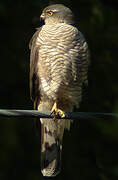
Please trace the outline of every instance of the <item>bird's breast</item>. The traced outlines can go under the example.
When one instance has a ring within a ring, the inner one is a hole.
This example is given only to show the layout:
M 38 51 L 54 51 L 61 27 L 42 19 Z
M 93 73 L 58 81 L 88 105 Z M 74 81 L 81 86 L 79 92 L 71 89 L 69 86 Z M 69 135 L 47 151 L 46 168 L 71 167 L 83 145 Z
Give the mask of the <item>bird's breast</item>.
M 39 59 L 38 63 L 39 71 L 39 76 L 41 80 L 42 88 L 43 91 L 49 96 L 53 96 L 53 97 L 59 94 L 60 92 L 64 94 L 66 93 L 67 95 L 68 87 L 72 84 L 73 78 L 73 70 L 72 72 L 73 60 L 75 60 L 78 56 L 78 48 L 79 44 L 78 37 L 78 33 L 77 29 L 69 25 L 60 25 L 60 24 L 53 27 L 48 25 L 44 25 L 37 38 L 37 43 L 40 47 L 39 52 Z

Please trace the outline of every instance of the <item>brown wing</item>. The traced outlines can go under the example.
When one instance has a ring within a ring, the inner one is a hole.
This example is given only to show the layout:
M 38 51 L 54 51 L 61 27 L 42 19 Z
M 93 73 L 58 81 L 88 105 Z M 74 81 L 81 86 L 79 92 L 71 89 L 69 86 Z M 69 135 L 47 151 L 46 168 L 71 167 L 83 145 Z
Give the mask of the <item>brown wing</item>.
M 40 27 L 35 33 L 31 39 L 29 43 L 29 48 L 31 49 L 30 58 L 30 95 L 32 100 L 35 101 L 36 99 L 40 99 L 39 84 L 39 77 L 37 77 L 37 67 L 38 57 L 39 49 L 40 47 L 36 45 L 36 41 L 39 33 L 41 29 Z M 36 109 L 36 105 L 34 108 Z
M 88 68 L 90 64 L 90 53 L 88 47 L 88 45 L 82 33 L 79 31 L 79 35 L 81 39 L 79 53 L 79 57 L 81 64 L 79 64 L 80 70 L 79 74 L 77 75 L 79 76 L 81 72 L 81 76 L 83 85 L 86 85 L 84 86 L 88 85 Z

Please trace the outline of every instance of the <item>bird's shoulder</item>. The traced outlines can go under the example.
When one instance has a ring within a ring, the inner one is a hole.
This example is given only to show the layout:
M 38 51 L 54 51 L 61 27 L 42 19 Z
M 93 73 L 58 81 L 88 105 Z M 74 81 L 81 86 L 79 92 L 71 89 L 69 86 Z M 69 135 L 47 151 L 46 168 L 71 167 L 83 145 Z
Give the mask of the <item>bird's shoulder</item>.
M 36 40 L 42 28 L 43 27 L 38 27 L 40 28 L 36 28 L 36 31 L 32 37 L 29 42 L 29 49 L 33 48 L 32 47 L 32 46 Z

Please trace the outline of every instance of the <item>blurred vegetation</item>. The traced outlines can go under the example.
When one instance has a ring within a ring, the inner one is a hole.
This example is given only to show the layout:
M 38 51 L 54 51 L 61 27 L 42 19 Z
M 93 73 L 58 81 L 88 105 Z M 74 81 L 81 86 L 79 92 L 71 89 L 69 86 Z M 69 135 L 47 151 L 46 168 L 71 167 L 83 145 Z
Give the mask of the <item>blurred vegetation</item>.
M 85 36 L 88 42 L 91 53 L 91 64 L 89 72 L 89 82 L 87 98 L 83 98 L 80 111 L 102 112 L 113 112 L 118 113 L 118 9 L 118 0 L 112 0 L 107 1 L 103 0 L 54 0 L 49 1 L 47 0 L 0 0 L 0 58 L 1 62 L 0 71 L 0 108 L 8 109 L 32 109 L 33 106 L 29 96 L 29 53 L 28 44 L 30 39 L 35 31 L 35 29 L 41 25 L 39 19 L 41 10 L 50 3 L 63 3 L 72 9 L 75 15 L 78 27 Z M 118 120 L 109 120 L 80 121 L 73 124 L 70 132 L 65 132 L 62 159 L 62 173 L 54 179 L 60 180 L 58 179 L 101 180 L 118 180 Z M 19 180 L 35 180 L 44 179 L 40 172 L 40 137 L 35 136 L 35 131 L 33 127 L 33 120 L 31 119 L 0 118 L 0 180 L 8 180 L 6 179 Z

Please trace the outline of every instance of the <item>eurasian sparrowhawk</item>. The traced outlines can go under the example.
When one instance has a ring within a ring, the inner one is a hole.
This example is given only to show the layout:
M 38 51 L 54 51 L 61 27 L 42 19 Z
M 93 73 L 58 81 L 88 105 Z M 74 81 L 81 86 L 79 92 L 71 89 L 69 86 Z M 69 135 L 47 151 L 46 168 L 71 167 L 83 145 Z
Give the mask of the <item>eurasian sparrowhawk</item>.
M 42 13 L 41 17 L 44 21 L 46 23 L 36 31 L 31 40 L 30 43 L 31 54 L 30 59 L 30 90 L 31 96 L 34 102 L 34 108 L 38 110 L 44 111 L 48 110 L 55 113 L 55 118 L 53 119 L 40 119 L 41 125 L 41 171 L 44 176 L 54 176 L 59 173 L 61 164 L 62 139 L 65 128 L 69 129 L 71 120 L 56 119 L 58 113 L 63 117 L 65 116 L 64 112 L 72 112 L 74 107 L 79 107 L 82 96 L 82 88 L 83 84 L 87 84 L 87 77 L 89 61 L 89 56 L 88 47 L 84 37 L 80 31 L 76 27 L 72 11 L 68 8 L 61 4 L 54 4 L 45 8 Z

